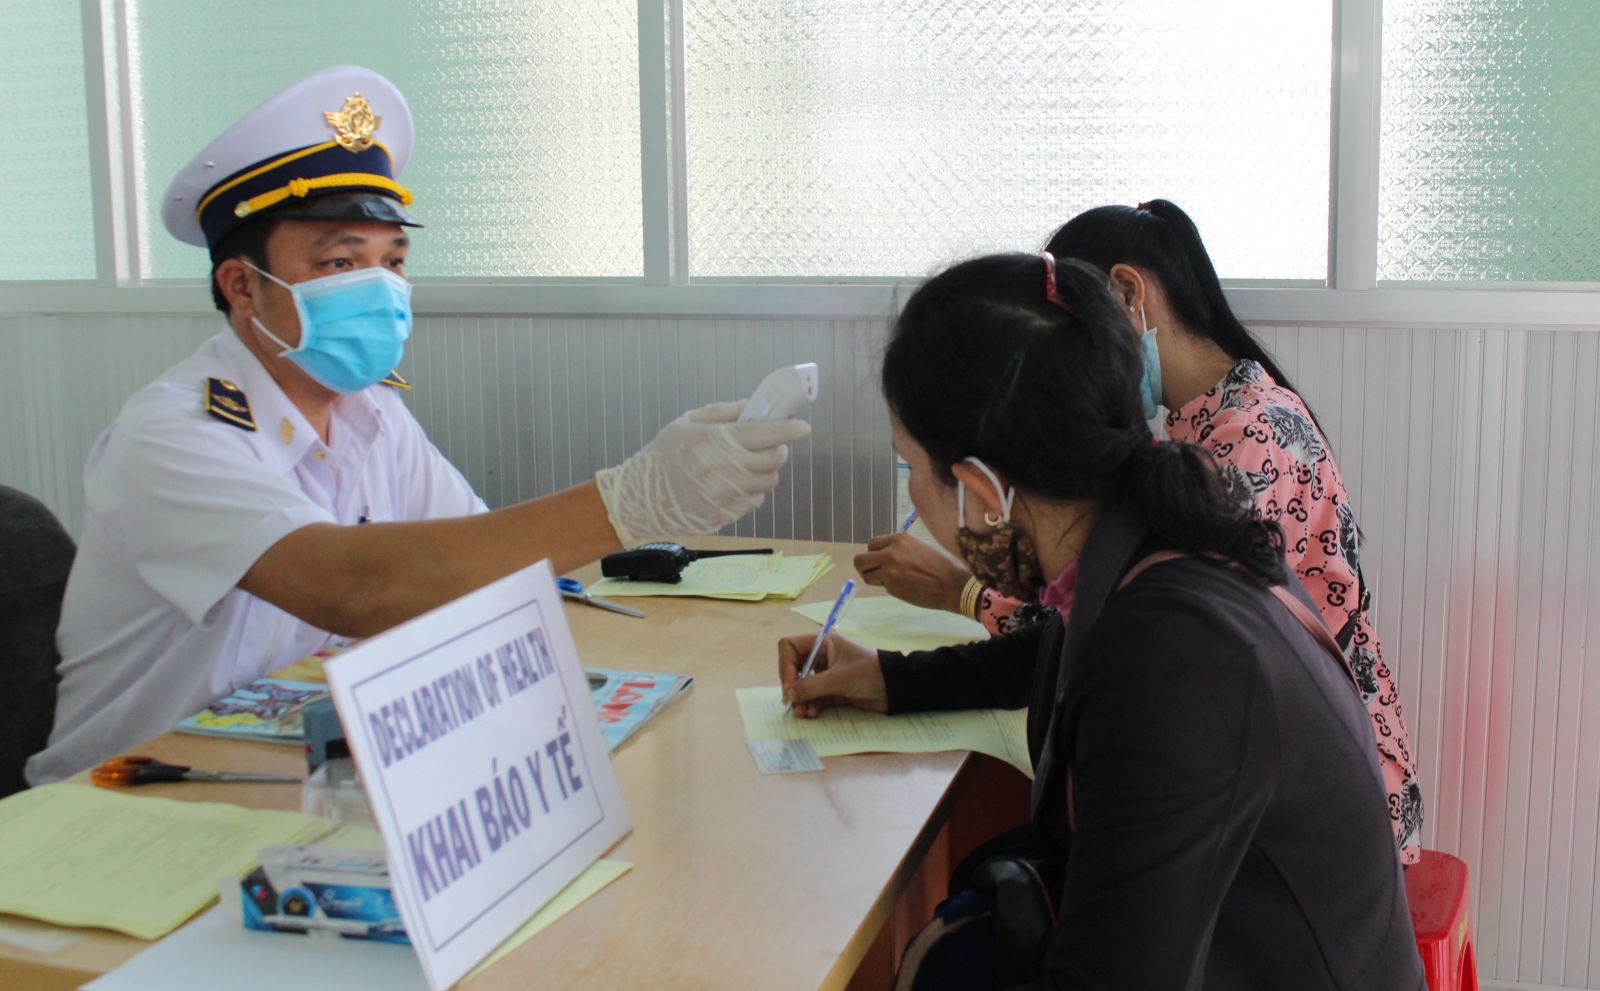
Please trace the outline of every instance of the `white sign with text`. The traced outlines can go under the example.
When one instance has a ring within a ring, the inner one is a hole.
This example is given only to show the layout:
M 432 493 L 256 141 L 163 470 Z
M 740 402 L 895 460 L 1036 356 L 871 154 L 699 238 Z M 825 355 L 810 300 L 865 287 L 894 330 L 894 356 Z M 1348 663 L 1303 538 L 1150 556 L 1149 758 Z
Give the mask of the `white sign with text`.
M 450 987 L 631 829 L 630 824 L 548 561 L 538 563 L 371 639 L 327 662 L 328 682 L 385 846 L 401 917 L 433 991 Z

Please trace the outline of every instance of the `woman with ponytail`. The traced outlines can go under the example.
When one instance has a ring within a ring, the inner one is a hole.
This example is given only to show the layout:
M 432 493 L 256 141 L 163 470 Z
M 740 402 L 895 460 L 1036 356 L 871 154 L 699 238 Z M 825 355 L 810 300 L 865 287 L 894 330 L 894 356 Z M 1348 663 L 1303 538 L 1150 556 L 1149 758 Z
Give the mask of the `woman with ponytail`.
M 873 650 L 830 636 L 811 676 L 797 677 L 815 634 L 779 643 L 779 678 L 800 719 L 841 704 L 883 713 L 1028 706 L 1028 738 L 1035 770 L 1032 856 L 1061 866 L 1054 921 L 994 937 L 1008 953 L 981 983 L 965 971 L 962 987 L 1242 989 L 1422 989 L 1423 980 L 1366 715 L 1350 671 L 1284 560 L 1282 529 L 1253 511 L 1203 447 L 1153 438 L 1141 405 L 1142 351 L 1102 270 L 1045 255 L 992 256 L 960 264 L 929 281 L 910 300 L 889 342 L 881 372 L 897 450 L 910 466 L 911 499 L 935 538 L 987 585 L 1017 599 L 1071 606 L 1014 635 L 909 655 Z M 917 968 L 914 987 L 953 986 L 943 964 Z
M 1329 445 L 1312 413 L 1281 369 L 1231 310 L 1195 223 L 1179 207 L 1164 199 L 1137 206 L 1102 206 L 1078 215 L 1057 231 L 1047 247 L 1055 257 L 1084 260 L 1107 272 L 1138 341 L 1143 372 L 1139 392 L 1144 415 L 1153 420 L 1164 407 L 1166 436 L 1207 448 L 1253 502 L 1258 515 L 1283 527 L 1289 564 L 1309 593 L 1357 677 L 1384 773 L 1391 824 L 1404 864 L 1419 860 L 1423 799 L 1394 675 L 1384 660 L 1359 562 L 1359 532 L 1352 503 Z M 1046 611 L 978 582 L 957 562 L 912 536 L 876 536 L 855 562 L 862 579 L 914 604 L 966 613 L 1000 636 L 1036 621 Z

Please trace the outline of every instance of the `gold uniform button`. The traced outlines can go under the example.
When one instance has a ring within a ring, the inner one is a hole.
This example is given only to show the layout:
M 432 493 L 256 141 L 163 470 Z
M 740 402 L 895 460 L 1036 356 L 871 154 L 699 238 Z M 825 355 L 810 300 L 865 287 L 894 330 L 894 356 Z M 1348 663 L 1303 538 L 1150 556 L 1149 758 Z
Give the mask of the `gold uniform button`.
M 325 461 L 327 457 L 327 452 L 321 449 L 315 450 L 314 457 L 320 461 Z

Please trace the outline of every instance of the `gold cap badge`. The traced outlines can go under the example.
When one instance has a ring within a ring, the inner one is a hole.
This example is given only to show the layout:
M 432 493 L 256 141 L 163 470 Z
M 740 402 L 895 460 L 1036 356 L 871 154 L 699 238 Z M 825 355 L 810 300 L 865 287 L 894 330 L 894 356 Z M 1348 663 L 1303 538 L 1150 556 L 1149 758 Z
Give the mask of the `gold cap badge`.
M 374 113 L 368 101 L 358 92 L 347 99 L 340 110 L 323 112 L 325 121 L 335 132 L 335 140 L 342 147 L 351 152 L 363 152 L 372 146 L 374 134 L 380 126 L 382 118 Z

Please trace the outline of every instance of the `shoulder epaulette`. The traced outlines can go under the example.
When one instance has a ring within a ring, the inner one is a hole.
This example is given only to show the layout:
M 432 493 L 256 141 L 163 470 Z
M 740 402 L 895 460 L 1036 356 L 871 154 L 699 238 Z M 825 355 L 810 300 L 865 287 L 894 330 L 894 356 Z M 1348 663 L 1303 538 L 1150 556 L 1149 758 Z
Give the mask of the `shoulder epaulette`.
M 210 416 L 237 427 L 256 432 L 258 428 L 245 394 L 233 381 L 212 377 L 207 379 L 203 407 Z
M 395 371 L 391 371 L 391 373 L 380 381 L 381 384 L 401 389 L 411 390 L 413 386 Z

